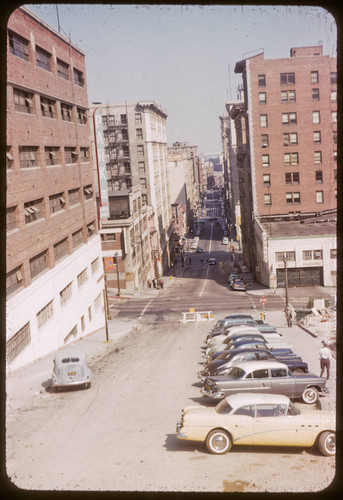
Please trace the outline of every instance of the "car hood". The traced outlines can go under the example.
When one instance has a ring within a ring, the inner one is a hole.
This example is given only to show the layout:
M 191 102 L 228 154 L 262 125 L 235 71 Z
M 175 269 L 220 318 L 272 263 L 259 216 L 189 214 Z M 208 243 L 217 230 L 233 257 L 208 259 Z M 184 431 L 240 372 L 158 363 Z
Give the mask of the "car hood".
M 216 412 L 214 407 L 189 406 L 184 408 L 183 424 L 184 426 L 191 425 L 197 425 L 202 426 L 206 425 L 206 422 L 210 422 L 211 426 L 216 425 L 216 422 L 223 419 L 223 415 Z

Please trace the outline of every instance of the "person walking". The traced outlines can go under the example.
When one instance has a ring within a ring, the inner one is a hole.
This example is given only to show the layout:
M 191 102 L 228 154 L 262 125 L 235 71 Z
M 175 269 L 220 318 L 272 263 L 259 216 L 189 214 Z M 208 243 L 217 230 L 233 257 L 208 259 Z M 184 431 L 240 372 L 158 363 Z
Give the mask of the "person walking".
M 160 287 L 163 291 L 164 282 L 161 278 L 159 282 L 160 285 Z
M 330 361 L 332 357 L 331 352 L 326 341 L 322 341 L 322 347 L 319 351 L 320 367 L 321 368 L 320 377 L 322 377 L 324 373 L 325 369 L 326 371 L 326 378 L 328 381 L 330 374 L 330 367 L 331 361 Z
M 156 290 L 157 284 L 157 278 L 154 278 L 153 281 L 153 286 Z
M 292 325 L 292 311 L 289 305 L 287 305 L 287 307 L 285 309 L 285 314 L 287 322 L 288 327 L 291 327 Z

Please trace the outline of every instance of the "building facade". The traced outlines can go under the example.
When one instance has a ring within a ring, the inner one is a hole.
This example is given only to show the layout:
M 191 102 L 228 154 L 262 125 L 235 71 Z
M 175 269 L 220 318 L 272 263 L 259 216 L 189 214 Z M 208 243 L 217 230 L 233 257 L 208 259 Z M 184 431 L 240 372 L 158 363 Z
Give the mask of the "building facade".
M 20 6 L 11 16 L 8 23 L 7 72 L 7 204 L 6 279 L 7 353 L 8 369 L 15 369 L 63 346 L 104 326 L 105 322 L 103 300 L 104 285 L 100 238 L 98 233 L 89 126 L 87 115 L 88 104 L 84 53 L 77 47 L 25 8 Z

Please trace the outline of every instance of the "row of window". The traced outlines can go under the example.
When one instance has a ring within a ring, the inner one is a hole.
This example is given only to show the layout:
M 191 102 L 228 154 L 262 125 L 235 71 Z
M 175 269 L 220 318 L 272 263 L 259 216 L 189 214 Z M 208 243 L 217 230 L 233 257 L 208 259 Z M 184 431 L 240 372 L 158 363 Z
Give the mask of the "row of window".
M 24 203 L 23 210 L 26 225 L 35 221 L 46 218 L 48 211 L 50 215 L 52 215 L 66 209 L 66 201 L 64 192 L 60 192 L 49 196 L 48 201 L 43 198 L 38 199 Z M 6 224 L 7 232 L 17 229 L 19 225 L 19 206 L 18 205 L 7 208 L 6 213 Z M 70 208 L 80 203 L 80 188 L 76 188 L 68 191 L 68 200 Z M 83 187 L 83 196 L 84 200 L 93 199 L 93 186 L 91 184 Z
M 302 250 L 302 257 L 304 261 L 311 260 L 323 260 L 323 250 L 319 249 L 320 250 Z M 289 261 L 296 261 L 296 255 L 295 251 L 288 251 L 284 252 L 275 252 L 275 262 L 283 262 L 284 260 Z M 337 249 L 330 249 L 330 259 L 337 259 Z
M 129 146 L 124 144 L 119 144 L 121 145 L 113 146 L 106 146 L 105 149 L 105 161 L 121 159 L 122 158 L 131 156 L 130 155 L 130 150 Z M 138 158 L 140 158 L 144 157 L 144 146 L 142 143 L 141 145 L 137 145 L 137 154 Z
M 290 133 L 283 133 L 283 146 L 295 145 L 299 144 L 298 143 L 298 133 L 294 132 Z M 265 148 L 269 147 L 269 134 L 261 134 L 261 148 Z M 321 131 L 313 131 L 313 144 L 321 144 Z M 337 129 L 332 132 L 332 139 L 334 144 L 337 144 Z
M 55 67 L 54 59 L 51 53 L 36 44 L 34 50 L 30 50 L 30 41 L 12 31 L 8 31 L 9 41 L 9 47 L 10 53 L 28 62 L 31 62 L 35 60 L 37 66 L 49 72 L 53 72 L 65 80 L 70 80 L 71 76 L 71 68 L 69 64 L 59 58 L 56 58 L 56 65 Z M 73 81 L 77 85 L 82 87 L 85 85 L 85 81 L 83 72 L 75 68 L 72 68 Z
M 285 200 L 287 205 L 299 204 L 301 203 L 300 192 L 290 192 L 286 193 L 286 198 Z M 318 203 L 324 203 L 324 192 L 321 190 L 315 192 L 315 202 Z M 272 204 L 272 195 L 269 193 L 265 194 L 264 195 L 264 205 L 267 206 L 271 206 Z
M 91 223 L 87 224 L 86 228 L 81 228 L 73 233 L 72 233 L 71 237 L 66 237 L 54 244 L 52 249 L 55 264 L 67 256 L 78 248 L 96 233 L 96 225 L 94 220 Z M 51 249 L 46 249 L 37 255 L 29 259 L 29 269 L 31 281 L 52 267 L 52 262 Z M 26 286 L 29 282 L 29 280 L 24 278 L 23 265 L 21 265 L 6 274 L 6 294 L 9 295 L 18 290 Z
M 296 90 L 286 90 L 281 92 L 281 103 L 292 103 L 296 102 Z M 311 91 L 312 101 L 320 101 L 320 95 L 319 88 L 312 88 Z M 259 92 L 259 103 L 263 105 L 267 103 L 267 92 Z M 332 90 L 330 96 L 331 102 L 336 103 L 337 101 L 337 90 Z
M 104 138 L 104 141 L 106 144 L 111 143 L 115 143 L 123 141 L 127 141 L 129 140 L 128 131 L 127 129 L 119 129 L 117 130 L 104 130 L 103 134 Z M 143 129 L 137 127 L 136 132 L 136 139 L 139 140 L 143 140 Z
M 280 85 L 293 85 L 296 83 L 295 72 L 290 72 L 288 73 L 280 73 Z M 309 76 L 311 84 L 315 84 L 319 83 L 319 71 L 315 70 L 310 72 L 310 76 Z M 258 74 L 258 87 L 262 87 L 266 86 L 266 74 Z M 330 84 L 337 84 L 337 72 L 330 72 Z
M 288 172 L 286 173 L 285 174 L 285 184 L 288 185 L 300 184 L 300 173 L 298 172 Z M 323 171 L 319 170 L 318 170 L 314 173 L 315 175 L 315 183 L 320 184 L 324 183 L 323 182 Z M 263 186 L 268 187 L 272 185 L 271 180 L 271 174 L 263 174 Z M 335 170 L 335 181 L 337 181 L 337 170 Z M 308 181 L 308 174 L 306 174 L 306 181 Z
M 60 146 L 44 146 L 44 162 L 42 159 L 43 152 L 39 146 L 18 146 L 19 156 L 20 169 L 24 169 L 36 167 L 42 167 L 43 163 L 46 166 L 61 166 L 62 162 L 62 154 Z M 80 147 L 79 150 L 75 147 L 63 147 L 64 161 L 66 165 L 76 164 L 79 160 L 81 164 L 90 162 L 89 153 L 89 147 Z M 13 168 L 14 161 L 13 154 L 13 148 L 9 145 L 7 148 L 6 163 L 7 170 Z
M 87 124 L 88 119 L 87 116 L 87 109 L 60 101 L 42 96 L 31 92 L 16 88 L 13 88 L 13 98 L 15 111 L 28 114 L 37 115 L 37 110 L 40 109 L 41 115 L 46 118 L 57 119 L 59 118 L 64 121 L 69 122 L 75 122 L 83 125 Z
M 114 126 L 119 125 L 127 124 L 127 115 L 125 114 L 121 114 L 119 115 L 103 115 L 102 117 L 102 121 L 103 125 L 105 128 Z M 135 123 L 138 124 L 142 124 L 142 114 L 136 111 L 135 116 Z
M 299 152 L 290 152 L 288 153 L 284 153 L 283 158 L 283 162 L 285 166 L 295 165 L 299 165 Z M 322 151 L 315 151 L 314 153 L 313 160 L 314 164 L 322 164 L 323 160 Z M 270 167 L 270 154 L 262 154 L 262 167 Z M 333 161 L 337 163 L 337 151 L 333 151 Z M 309 163 L 309 156 L 307 153 L 306 158 L 306 162 Z
M 297 112 L 291 112 L 289 113 L 282 113 L 281 121 L 283 125 L 297 125 Z M 312 124 L 318 124 L 321 122 L 320 111 L 312 111 Z M 260 114 L 260 127 L 268 127 L 268 114 Z M 337 123 L 337 111 L 331 111 L 331 123 Z

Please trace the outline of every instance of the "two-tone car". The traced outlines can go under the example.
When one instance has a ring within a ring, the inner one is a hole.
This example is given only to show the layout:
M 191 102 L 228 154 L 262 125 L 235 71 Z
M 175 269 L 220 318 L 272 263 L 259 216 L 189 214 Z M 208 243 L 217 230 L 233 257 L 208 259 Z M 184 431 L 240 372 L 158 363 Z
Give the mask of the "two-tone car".
M 318 411 L 301 413 L 299 409 L 290 402 L 289 398 L 283 395 L 275 394 L 244 393 L 231 395 L 222 400 L 216 407 L 188 406 L 181 411 L 181 419 L 177 422 L 176 433 L 178 439 L 205 443 L 208 450 L 211 454 L 221 455 L 227 453 L 233 445 L 274 446 L 291 446 L 305 448 L 316 446 L 321 454 L 325 456 L 333 457 L 336 452 L 336 429 L 334 415 L 328 412 Z
M 228 352 L 235 349 L 259 349 L 268 350 L 277 356 L 288 355 L 292 355 L 296 356 L 292 349 L 288 347 L 284 348 L 285 347 L 268 347 L 266 342 L 243 339 L 235 342 L 226 347 L 223 351 L 219 351 L 209 355 L 204 354 L 208 363 L 214 360 L 225 352 Z
M 313 404 L 317 402 L 319 398 L 319 393 L 323 393 L 327 392 L 326 385 L 326 379 L 315 375 L 311 373 L 307 373 L 296 375 L 291 372 L 286 364 L 272 361 L 252 361 L 237 364 L 231 367 L 225 377 L 219 376 L 207 377 L 204 387 L 201 390 L 202 395 L 215 399 L 221 399 L 232 394 L 243 392 L 257 392 L 279 394 L 285 395 L 293 399 L 300 399 L 307 404 Z
M 216 353 L 226 349 L 230 349 L 232 345 L 235 345 L 240 342 L 264 342 L 267 348 L 271 349 L 278 348 L 288 349 L 292 350 L 292 345 L 286 342 L 281 340 L 282 341 L 271 339 L 272 340 L 267 339 L 259 338 L 261 339 L 255 338 L 249 338 L 249 335 L 243 335 L 236 340 L 233 340 L 229 337 L 221 343 L 218 343 L 208 347 L 206 350 L 205 355 L 208 358 Z

